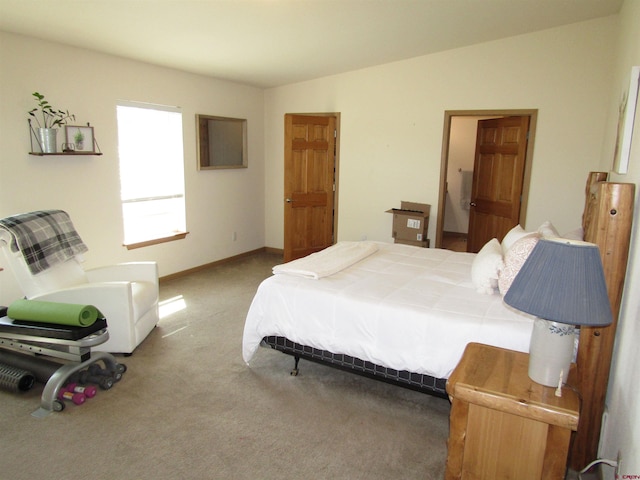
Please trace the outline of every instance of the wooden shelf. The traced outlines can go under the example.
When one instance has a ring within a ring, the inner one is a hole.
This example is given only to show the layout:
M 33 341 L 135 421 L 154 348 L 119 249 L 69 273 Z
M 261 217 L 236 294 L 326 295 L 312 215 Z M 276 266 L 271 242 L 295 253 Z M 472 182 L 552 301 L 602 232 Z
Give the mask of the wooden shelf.
M 30 155 L 39 156 L 88 156 L 92 155 L 95 156 L 99 156 L 103 154 L 100 152 L 57 152 L 53 153 L 33 152 L 29 152 Z

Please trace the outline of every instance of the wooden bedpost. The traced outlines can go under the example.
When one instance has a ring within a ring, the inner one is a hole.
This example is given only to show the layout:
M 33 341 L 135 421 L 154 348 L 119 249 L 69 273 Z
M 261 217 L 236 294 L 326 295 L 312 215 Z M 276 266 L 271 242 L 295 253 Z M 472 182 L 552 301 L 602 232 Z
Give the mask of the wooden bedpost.
M 569 456 L 569 466 L 575 470 L 580 470 L 597 458 L 597 451 L 599 442 L 613 350 L 623 288 L 625 279 L 633 217 L 635 185 L 628 183 L 606 183 L 600 172 L 592 172 L 588 180 L 596 183 L 587 183 L 587 198 L 583 220 L 585 240 L 597 244 L 600 250 L 614 322 L 608 327 L 581 327 L 580 335 L 575 383 L 582 397 L 579 424 Z
M 591 205 L 593 195 L 591 191 L 596 184 L 600 182 L 606 182 L 608 178 L 608 172 L 590 172 L 586 183 L 585 192 L 585 203 L 583 211 L 582 221 L 582 225 L 585 230 L 585 236 L 586 234 L 586 228 L 589 223 L 589 219 L 586 218 L 594 208 L 596 212 L 598 211 L 596 206 Z

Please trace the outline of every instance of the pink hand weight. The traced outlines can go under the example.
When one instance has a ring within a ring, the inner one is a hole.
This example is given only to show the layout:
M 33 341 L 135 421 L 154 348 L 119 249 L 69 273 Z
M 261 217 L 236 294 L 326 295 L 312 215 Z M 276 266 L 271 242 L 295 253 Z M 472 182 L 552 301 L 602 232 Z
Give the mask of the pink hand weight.
M 76 393 L 69 391 L 65 389 L 61 389 L 58 394 L 58 400 L 68 400 L 72 402 L 76 405 L 82 405 L 86 400 L 86 396 L 82 393 Z
M 97 388 L 92 385 L 81 386 L 76 383 L 70 383 L 66 386 L 66 390 L 75 393 L 80 393 L 84 394 L 86 398 L 92 398 L 96 396 L 97 392 Z

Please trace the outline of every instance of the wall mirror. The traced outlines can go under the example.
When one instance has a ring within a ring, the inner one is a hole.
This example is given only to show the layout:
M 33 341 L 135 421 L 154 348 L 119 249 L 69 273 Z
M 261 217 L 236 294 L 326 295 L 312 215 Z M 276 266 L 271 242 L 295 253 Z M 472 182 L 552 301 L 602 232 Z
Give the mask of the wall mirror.
M 196 120 L 197 132 L 198 170 L 240 168 L 247 168 L 248 164 L 247 147 L 247 119 L 242 119 L 196 114 Z

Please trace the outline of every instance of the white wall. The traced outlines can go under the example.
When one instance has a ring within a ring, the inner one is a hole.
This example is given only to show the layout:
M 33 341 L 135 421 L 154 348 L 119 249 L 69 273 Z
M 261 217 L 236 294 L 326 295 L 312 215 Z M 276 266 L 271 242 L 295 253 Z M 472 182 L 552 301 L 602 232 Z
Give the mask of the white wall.
M 444 117 L 444 110 L 539 109 L 537 134 L 533 157 L 532 181 L 526 227 L 535 228 L 548 218 L 563 232 L 579 225 L 584 202 L 583 191 L 587 172 L 599 165 L 610 90 L 612 59 L 617 17 L 614 16 L 347 73 L 265 91 L 266 241 L 269 247 L 283 248 L 283 117 L 286 112 L 341 112 L 341 136 L 339 178 L 338 240 L 361 239 L 365 234 L 369 239 L 391 241 L 391 216 L 383 212 L 405 200 L 432 204 L 429 236 L 434 244 Z
M 631 249 L 624 291 L 607 398 L 608 420 L 601 437 L 600 457 L 615 460 L 620 452 L 622 460 L 619 479 L 626 475 L 640 475 L 640 384 L 638 380 L 638 371 L 640 367 L 640 350 L 637 343 L 640 338 L 640 247 L 640 192 L 638 187 L 640 180 L 640 106 L 636 106 L 637 110 L 629 169 L 627 175 L 612 175 L 611 179 L 615 181 L 634 183 L 636 187 L 636 200 L 634 225 L 631 241 Z M 606 137 L 603 146 L 601 167 L 607 170 L 612 164 L 618 113 L 618 99 L 624 85 L 628 85 L 631 67 L 640 65 L 640 0 L 626 0 L 621 11 L 620 18 L 618 43 L 615 51 L 616 62 L 613 71 L 613 86 L 611 95 Z M 614 479 L 613 469 L 604 466 L 605 478 Z
M 86 257 L 87 267 L 123 261 L 158 260 L 161 275 L 167 275 L 255 249 L 264 247 L 264 137 L 263 90 L 114 57 L 0 32 L 0 179 L 0 217 L 32 210 L 58 208 L 68 211 L 77 229 L 90 249 Z M 120 99 L 181 106 L 183 115 L 187 219 L 188 237 L 184 240 L 128 251 L 121 245 L 123 239 L 119 198 L 119 181 L 116 102 Z M 91 122 L 95 129 L 95 136 L 104 155 L 97 157 L 38 157 L 27 155 L 30 148 L 27 111 L 36 106 L 31 95 L 34 91 L 42 92 L 55 107 L 74 112 L 78 123 Z M 249 169 L 196 171 L 195 113 L 248 119 Z M 10 272 L 0 271 L 0 304 L 8 304 L 19 295 Z M 232 233 L 237 231 L 237 241 L 232 240 Z

